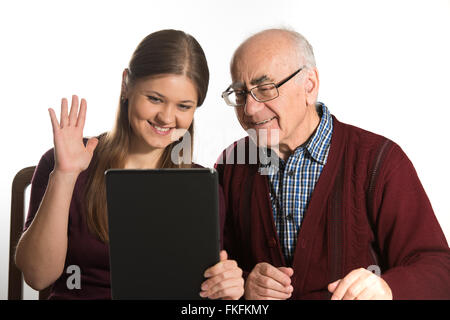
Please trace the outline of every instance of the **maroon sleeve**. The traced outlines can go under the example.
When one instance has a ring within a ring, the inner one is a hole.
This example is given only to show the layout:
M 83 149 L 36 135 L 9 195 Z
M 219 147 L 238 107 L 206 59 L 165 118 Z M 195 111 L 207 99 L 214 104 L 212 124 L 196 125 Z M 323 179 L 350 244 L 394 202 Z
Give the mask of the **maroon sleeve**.
M 26 231 L 31 224 L 37 211 L 39 207 L 46 190 L 50 173 L 53 171 L 54 163 L 54 150 L 50 149 L 42 156 L 36 168 L 32 178 L 31 185 L 31 189 L 29 205 L 28 212 L 24 227 L 23 232 Z
M 375 204 L 373 212 L 377 212 L 376 221 L 376 234 L 382 256 L 385 260 L 387 268 L 382 277 L 391 288 L 394 299 L 450 299 L 450 251 L 444 234 L 435 216 L 429 200 L 420 182 L 412 163 L 398 146 L 394 146 L 381 169 L 379 182 L 375 191 Z

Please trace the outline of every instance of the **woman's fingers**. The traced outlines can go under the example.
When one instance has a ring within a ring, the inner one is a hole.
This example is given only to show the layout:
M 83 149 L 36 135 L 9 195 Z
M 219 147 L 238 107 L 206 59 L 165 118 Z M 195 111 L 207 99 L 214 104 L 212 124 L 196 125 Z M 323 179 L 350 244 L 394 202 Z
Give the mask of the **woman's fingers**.
M 214 276 L 215 276 L 224 272 L 227 270 L 238 268 L 236 261 L 232 260 L 222 260 L 215 265 L 207 269 L 204 273 L 204 277 L 208 278 Z
M 60 128 L 60 124 L 58 122 L 55 112 L 52 108 L 50 108 L 48 109 L 51 121 L 53 132 L 54 135 L 56 131 L 56 130 Z
M 63 98 L 61 102 L 61 106 L 60 123 L 60 128 L 64 128 L 64 127 L 68 126 L 69 122 L 68 113 L 68 103 L 66 98 Z
M 242 278 L 242 270 L 239 268 L 235 268 L 216 275 L 210 278 L 202 283 L 201 288 L 203 290 L 208 290 L 226 279 L 237 278 Z
M 69 117 L 69 125 L 71 126 L 75 126 L 77 123 L 78 108 L 79 106 L 78 96 L 74 95 L 72 96 L 72 100 L 71 107 Z
M 232 278 L 226 278 L 213 286 L 207 289 L 205 289 L 200 292 L 200 296 L 205 298 L 206 296 L 210 299 L 215 299 L 228 297 L 226 298 L 230 299 L 239 299 L 243 295 L 244 289 L 244 281 L 242 277 L 234 277 Z
M 71 103 L 70 114 L 68 108 L 68 102 L 66 98 L 63 98 L 61 102 L 61 108 L 60 121 L 58 124 L 58 128 L 63 128 L 68 126 L 79 127 L 82 131 L 84 128 L 86 118 L 87 104 L 86 99 L 81 99 L 80 106 L 78 100 L 79 102 L 78 96 L 74 95 L 73 94 Z M 56 115 L 53 110 L 54 118 L 52 118 L 52 112 L 50 114 L 53 127 L 55 123 Z
M 221 250 L 220 253 L 220 261 L 223 261 L 228 259 L 228 256 L 226 251 L 225 250 Z
M 80 108 L 78 115 L 78 117 L 76 122 L 76 126 L 81 128 L 83 131 L 86 117 L 87 105 L 87 104 L 85 99 L 81 99 Z

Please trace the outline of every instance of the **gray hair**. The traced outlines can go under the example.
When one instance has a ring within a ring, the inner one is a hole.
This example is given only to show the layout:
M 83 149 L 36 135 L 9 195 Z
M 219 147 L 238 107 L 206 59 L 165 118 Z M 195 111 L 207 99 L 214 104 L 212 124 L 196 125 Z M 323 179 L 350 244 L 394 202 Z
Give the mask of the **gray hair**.
M 290 34 L 294 42 L 298 49 L 297 53 L 298 53 L 300 59 L 303 60 L 304 65 L 308 68 L 314 68 L 316 67 L 316 63 L 312 46 L 311 45 L 305 37 L 299 33 L 293 30 L 285 28 L 281 29 L 279 29 L 285 31 L 289 34 Z
M 299 61 L 300 65 L 305 65 L 306 68 L 316 68 L 316 63 L 312 46 L 304 36 L 293 29 L 288 27 L 279 27 L 281 28 L 276 28 L 264 30 L 259 33 L 270 32 L 281 32 L 286 34 L 293 42 Z

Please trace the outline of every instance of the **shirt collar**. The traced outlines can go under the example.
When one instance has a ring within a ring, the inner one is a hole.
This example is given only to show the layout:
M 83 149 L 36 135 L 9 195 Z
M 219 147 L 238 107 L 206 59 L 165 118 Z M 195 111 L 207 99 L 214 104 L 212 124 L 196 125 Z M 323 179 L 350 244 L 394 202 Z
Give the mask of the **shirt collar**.
M 317 128 L 309 140 L 302 145 L 296 148 L 294 152 L 291 156 L 298 157 L 305 148 L 313 159 L 323 165 L 325 165 L 327 160 L 328 154 L 332 133 L 333 126 L 331 114 L 326 106 L 321 102 L 316 103 L 316 109 L 321 119 Z M 278 161 L 278 166 L 282 168 L 285 166 L 284 160 L 275 155 L 277 154 L 272 155 L 273 150 L 264 148 L 262 148 L 263 154 L 270 159 L 274 155 Z M 269 163 L 262 167 L 270 167 L 272 163 Z M 261 163 L 258 164 L 261 168 Z
M 313 159 L 323 165 L 325 165 L 327 160 L 328 154 L 332 133 L 332 129 L 333 127 L 331 114 L 325 104 L 318 102 L 316 105 L 316 109 L 318 113 L 321 118 L 320 122 L 317 128 L 314 133 L 306 143 L 299 147 L 293 152 L 297 156 L 304 147 L 307 151 Z

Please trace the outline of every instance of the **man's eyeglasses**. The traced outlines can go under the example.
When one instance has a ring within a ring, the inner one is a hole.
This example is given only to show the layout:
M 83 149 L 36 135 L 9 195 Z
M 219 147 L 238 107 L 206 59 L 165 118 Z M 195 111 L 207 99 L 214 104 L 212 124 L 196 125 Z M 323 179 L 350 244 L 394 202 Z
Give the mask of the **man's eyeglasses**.
M 279 93 L 278 88 L 280 87 L 292 78 L 301 71 L 305 67 L 303 66 L 292 74 L 283 80 L 276 84 L 274 83 L 269 83 L 261 85 L 255 86 L 249 90 L 245 89 L 241 90 L 233 90 L 231 85 L 222 93 L 222 97 L 225 101 L 227 105 L 235 107 L 241 106 L 245 106 L 248 93 L 258 102 L 266 102 L 274 99 L 278 97 Z

